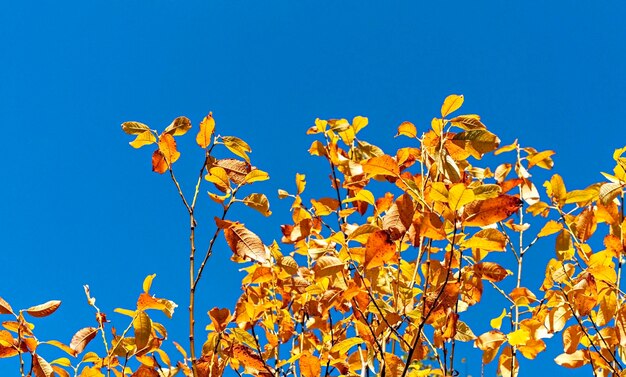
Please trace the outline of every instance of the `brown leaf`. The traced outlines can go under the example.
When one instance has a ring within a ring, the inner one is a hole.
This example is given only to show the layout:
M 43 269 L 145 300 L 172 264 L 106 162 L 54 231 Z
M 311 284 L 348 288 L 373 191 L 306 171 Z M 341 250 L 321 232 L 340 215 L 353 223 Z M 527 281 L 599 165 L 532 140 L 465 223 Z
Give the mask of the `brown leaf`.
M 52 300 L 40 305 L 34 306 L 27 309 L 26 308 L 26 312 L 30 315 L 34 317 L 45 317 L 55 312 L 61 304 L 61 301 L 56 300 Z
M 251 165 L 244 161 L 232 158 L 228 158 L 226 159 L 221 159 L 214 162 L 214 165 L 223 168 L 227 175 L 230 180 L 234 183 L 238 185 L 243 183 L 247 175 L 252 169 Z
M 496 263 L 490 262 L 481 262 L 474 265 L 473 268 L 476 274 L 485 279 L 494 282 L 498 282 L 503 280 L 508 274 L 506 270 L 501 266 Z
M 501 195 L 495 198 L 488 199 L 481 201 L 475 201 L 465 206 L 463 217 L 463 225 L 468 226 L 486 226 L 505 219 L 517 211 L 521 207 L 522 202 L 518 197 L 507 195 Z
M 9 303 L 0 297 L 0 314 L 12 314 L 13 312 L 13 310 Z
M 585 365 L 589 363 L 590 358 L 588 350 L 578 350 L 570 354 L 564 353 L 559 355 L 553 360 L 559 365 L 568 368 L 578 368 Z
M 213 308 L 207 313 L 211 319 L 213 324 L 216 331 L 220 332 L 224 330 L 232 318 L 231 314 L 229 309 L 225 308 L 220 309 L 218 308 Z
M 74 352 L 74 356 L 81 353 L 90 341 L 97 335 L 98 329 L 93 327 L 87 327 L 80 330 L 74 334 L 70 343 L 70 347 Z
M 379 230 L 370 234 L 370 235 L 365 246 L 365 261 L 364 265 L 366 269 L 369 269 L 384 265 L 384 264 L 396 259 L 396 247 L 395 242 L 392 241 L 389 233 L 383 230 Z
M 40 356 L 36 354 L 32 354 L 32 369 L 36 377 L 54 377 L 54 371 L 51 365 L 45 360 Z
M 224 235 L 228 244 L 231 249 L 238 257 L 243 259 L 247 258 L 262 263 L 266 263 L 268 260 L 268 256 L 264 245 L 259 237 L 254 233 L 249 230 L 242 224 L 238 224 L 238 223 L 224 229 Z

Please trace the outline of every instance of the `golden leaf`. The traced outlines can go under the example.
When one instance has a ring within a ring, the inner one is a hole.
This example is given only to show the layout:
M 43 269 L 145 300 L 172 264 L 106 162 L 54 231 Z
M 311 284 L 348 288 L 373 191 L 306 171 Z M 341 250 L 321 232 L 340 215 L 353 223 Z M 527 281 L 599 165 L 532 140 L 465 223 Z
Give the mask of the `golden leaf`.
M 164 131 L 165 134 L 169 134 L 173 136 L 180 136 L 185 134 L 192 126 L 191 121 L 186 117 L 182 116 L 175 118 L 172 122 Z
M 212 136 L 214 132 L 215 128 L 215 121 L 212 115 L 212 112 L 208 112 L 210 113 L 201 121 L 200 125 L 200 129 L 196 137 L 196 141 L 199 146 L 203 148 L 207 148 L 211 144 L 212 140 Z
M 570 354 L 564 353 L 559 355 L 553 360 L 559 365 L 568 368 L 578 368 L 585 365 L 589 363 L 590 359 L 589 352 L 588 350 L 578 350 Z
M 32 369 L 34 373 L 35 377 L 53 377 L 55 373 L 51 365 L 45 360 L 40 356 L 36 354 L 32 354 Z
M 301 174 L 297 173 L 295 179 L 297 191 L 297 195 L 298 195 L 302 194 L 305 189 L 306 185 L 306 176 L 303 174 Z
M 151 335 L 152 327 L 152 322 L 148 315 L 144 311 L 139 311 L 134 319 L 132 323 L 134 329 L 135 337 L 135 343 L 137 347 L 137 350 L 141 350 L 147 346 Z
M 498 282 L 503 280 L 509 273 L 501 266 L 496 263 L 492 262 L 481 262 L 474 265 L 473 269 L 480 277 L 493 282 Z
M 232 350 L 233 348 L 233 357 L 240 362 L 247 368 L 250 368 L 257 371 L 257 372 L 265 369 L 265 365 L 261 357 L 248 347 L 244 345 L 240 344 L 234 344 Z
M 451 187 L 449 191 L 448 199 L 448 203 L 450 207 L 453 211 L 457 211 L 466 205 L 474 201 L 475 196 L 473 190 L 469 189 L 462 183 L 458 183 Z
M 141 133 L 137 135 L 137 137 L 133 141 L 129 143 L 133 148 L 139 148 L 146 145 L 152 144 L 156 142 L 156 138 L 152 132 L 148 130 Z
M 501 315 L 493 319 L 491 319 L 490 323 L 491 327 L 495 329 L 500 330 L 501 324 L 502 326 L 502 321 L 507 314 L 507 313 L 506 309 L 503 309 Z
M 180 152 L 177 151 L 176 147 L 176 143 L 172 135 L 167 133 L 163 133 L 159 138 L 158 146 L 160 151 L 167 162 L 170 165 L 177 161 L 180 156 Z
M 543 227 L 539 233 L 538 232 L 537 237 L 544 237 L 558 232 L 562 230 L 563 228 L 563 224 L 559 222 L 553 220 L 549 220 Z
M 402 135 L 412 138 L 414 138 L 417 136 L 417 132 L 416 128 L 413 123 L 406 121 L 405 121 L 398 126 L 398 131 L 396 137 Z
M 0 297 L 0 314 L 12 314 L 13 312 L 13 310 L 9 303 Z
M 443 104 L 441 108 L 441 116 L 444 117 L 457 110 L 461 107 L 464 101 L 463 95 L 452 94 L 445 99 Z
M 269 209 L 269 203 L 268 199 L 265 194 L 258 193 L 254 193 L 245 197 L 242 201 L 245 205 L 256 210 L 265 216 L 270 216 L 272 212 Z
M 248 163 L 250 162 L 249 158 L 247 154 L 251 152 L 251 148 L 246 142 L 239 138 L 232 136 L 224 136 L 221 138 L 223 143 L 230 151 L 236 155 L 245 159 Z
M 244 179 L 244 182 L 248 184 L 259 181 L 264 181 L 269 179 L 269 175 L 268 173 L 258 169 L 254 169 L 247 174 Z
M 145 277 L 147 278 L 144 279 L 142 287 L 145 293 L 149 293 L 149 291 L 151 287 L 153 279 L 156 277 L 156 274 L 152 274 Z
M 124 132 L 131 135 L 138 135 L 150 130 L 150 128 L 146 125 L 142 123 L 138 122 L 131 121 L 129 122 L 124 122 L 121 126 Z
M 486 127 L 480 120 L 480 116 L 473 114 L 468 115 L 463 115 L 452 118 L 450 121 L 452 125 L 460 128 L 466 130 L 486 129 Z

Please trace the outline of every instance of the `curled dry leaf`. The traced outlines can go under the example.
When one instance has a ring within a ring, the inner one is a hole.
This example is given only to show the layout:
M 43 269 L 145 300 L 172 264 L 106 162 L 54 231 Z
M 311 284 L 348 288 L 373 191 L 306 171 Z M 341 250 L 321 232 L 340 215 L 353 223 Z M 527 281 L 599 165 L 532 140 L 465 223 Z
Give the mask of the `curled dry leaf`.
M 52 300 L 40 305 L 34 306 L 27 309 L 26 308 L 26 312 L 30 315 L 34 317 L 45 317 L 54 313 L 58 309 L 62 302 L 57 300 Z
M 246 228 L 243 224 L 231 223 L 230 227 L 224 228 L 224 235 L 229 246 L 235 255 L 243 259 L 248 258 L 261 263 L 265 263 L 268 262 L 269 257 L 264 245 L 261 240 L 257 235 Z
M 70 343 L 70 347 L 74 352 L 74 356 L 81 353 L 85 348 L 90 341 L 97 335 L 98 329 L 93 327 L 87 327 L 80 330 L 74 334 Z
M 465 206 L 463 217 L 463 225 L 468 226 L 486 226 L 505 219 L 517 211 L 518 211 L 522 204 L 522 202 L 518 197 L 507 195 L 501 195 L 495 198 L 492 198 L 481 201 L 475 201 Z

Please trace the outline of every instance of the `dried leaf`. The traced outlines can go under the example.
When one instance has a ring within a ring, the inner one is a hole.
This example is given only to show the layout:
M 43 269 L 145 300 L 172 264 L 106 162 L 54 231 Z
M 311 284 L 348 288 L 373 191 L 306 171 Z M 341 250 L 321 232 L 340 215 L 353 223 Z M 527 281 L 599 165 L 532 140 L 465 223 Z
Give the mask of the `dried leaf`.
M 121 126 L 124 132 L 131 135 L 138 135 L 150 130 L 150 128 L 146 125 L 142 123 L 138 122 L 131 121 L 129 122 L 124 122 Z
M 26 308 L 26 312 L 30 315 L 34 317 L 45 317 L 50 315 L 56 311 L 59 307 L 61 305 L 61 301 L 56 300 L 52 300 L 40 305 L 34 306 L 27 309 Z
M 243 259 L 247 258 L 262 263 L 266 263 L 268 260 L 268 256 L 264 246 L 260 238 L 241 224 L 234 224 L 224 230 L 224 235 L 229 246 L 235 255 Z
M 70 347 L 74 352 L 73 356 L 75 356 L 83 351 L 89 342 L 97 335 L 98 329 L 93 327 L 86 327 L 76 332 L 72 338 L 70 343 Z
M 501 195 L 501 196 L 481 201 L 475 201 L 465 206 L 463 219 L 463 225 L 468 226 L 486 226 L 505 219 L 517 211 L 522 206 L 522 201 L 517 197 L 506 195 Z

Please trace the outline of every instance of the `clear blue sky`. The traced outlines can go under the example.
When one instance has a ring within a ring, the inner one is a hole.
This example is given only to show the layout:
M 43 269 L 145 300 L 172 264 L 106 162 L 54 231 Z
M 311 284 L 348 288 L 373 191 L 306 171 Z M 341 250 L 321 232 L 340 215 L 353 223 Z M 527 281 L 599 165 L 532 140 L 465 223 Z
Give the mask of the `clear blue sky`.
M 133 151 L 119 126 L 125 120 L 137 120 L 161 129 L 179 114 L 189 116 L 195 124 L 212 109 L 221 133 L 240 136 L 251 144 L 253 164 L 269 172 L 273 179 L 258 186 L 269 194 L 275 214 L 269 221 L 244 208 L 237 214 L 268 243 L 278 235 L 285 208 L 273 194 L 278 187 L 292 189 L 295 172 L 308 173 L 311 189 L 325 187 L 326 166 L 306 153 L 312 140 L 304 134 L 315 118 L 369 116 L 370 126 L 363 132 L 368 140 L 390 150 L 396 125 L 408 119 L 424 130 L 448 93 L 465 94 L 465 110 L 481 114 L 486 125 L 506 143 L 518 137 L 523 144 L 556 151 L 556 170 L 576 189 L 602 179 L 598 170 L 610 170 L 612 150 L 625 145 L 626 29 L 623 22 L 626 6 L 619 2 L 510 2 L 434 2 L 310 1 L 112 1 L 5 1 L 0 12 L 0 112 L 4 130 L 0 217 L 2 283 L 0 295 L 18 309 L 56 298 L 63 300 L 62 308 L 52 317 L 37 321 L 41 338 L 59 337 L 67 343 L 74 330 L 93 323 L 93 315 L 84 298 L 82 285 L 88 283 L 100 306 L 115 322 L 126 319 L 111 312 L 114 307 L 132 307 L 145 276 L 156 271 L 154 293 L 175 300 L 180 306 L 169 326 L 173 337 L 184 342 L 187 298 L 187 219 L 168 178 L 150 172 L 150 150 Z M 230 251 L 221 246 L 207 268 L 206 279 L 200 288 L 199 315 L 214 306 L 231 306 L 239 292 L 239 266 L 228 262 Z M 193 146 L 193 135 L 180 142 L 183 157 L 176 165 L 185 190 L 191 189 L 200 157 Z M 524 367 L 524 376 L 539 371 L 554 372 L 552 351 Z M 206 213 L 199 227 L 207 238 L 214 208 L 205 200 Z M 0 375 L 17 373 L 17 360 L 0 360 Z M 477 375 L 478 350 L 469 351 L 471 373 Z M 551 255 L 551 244 L 535 253 Z

